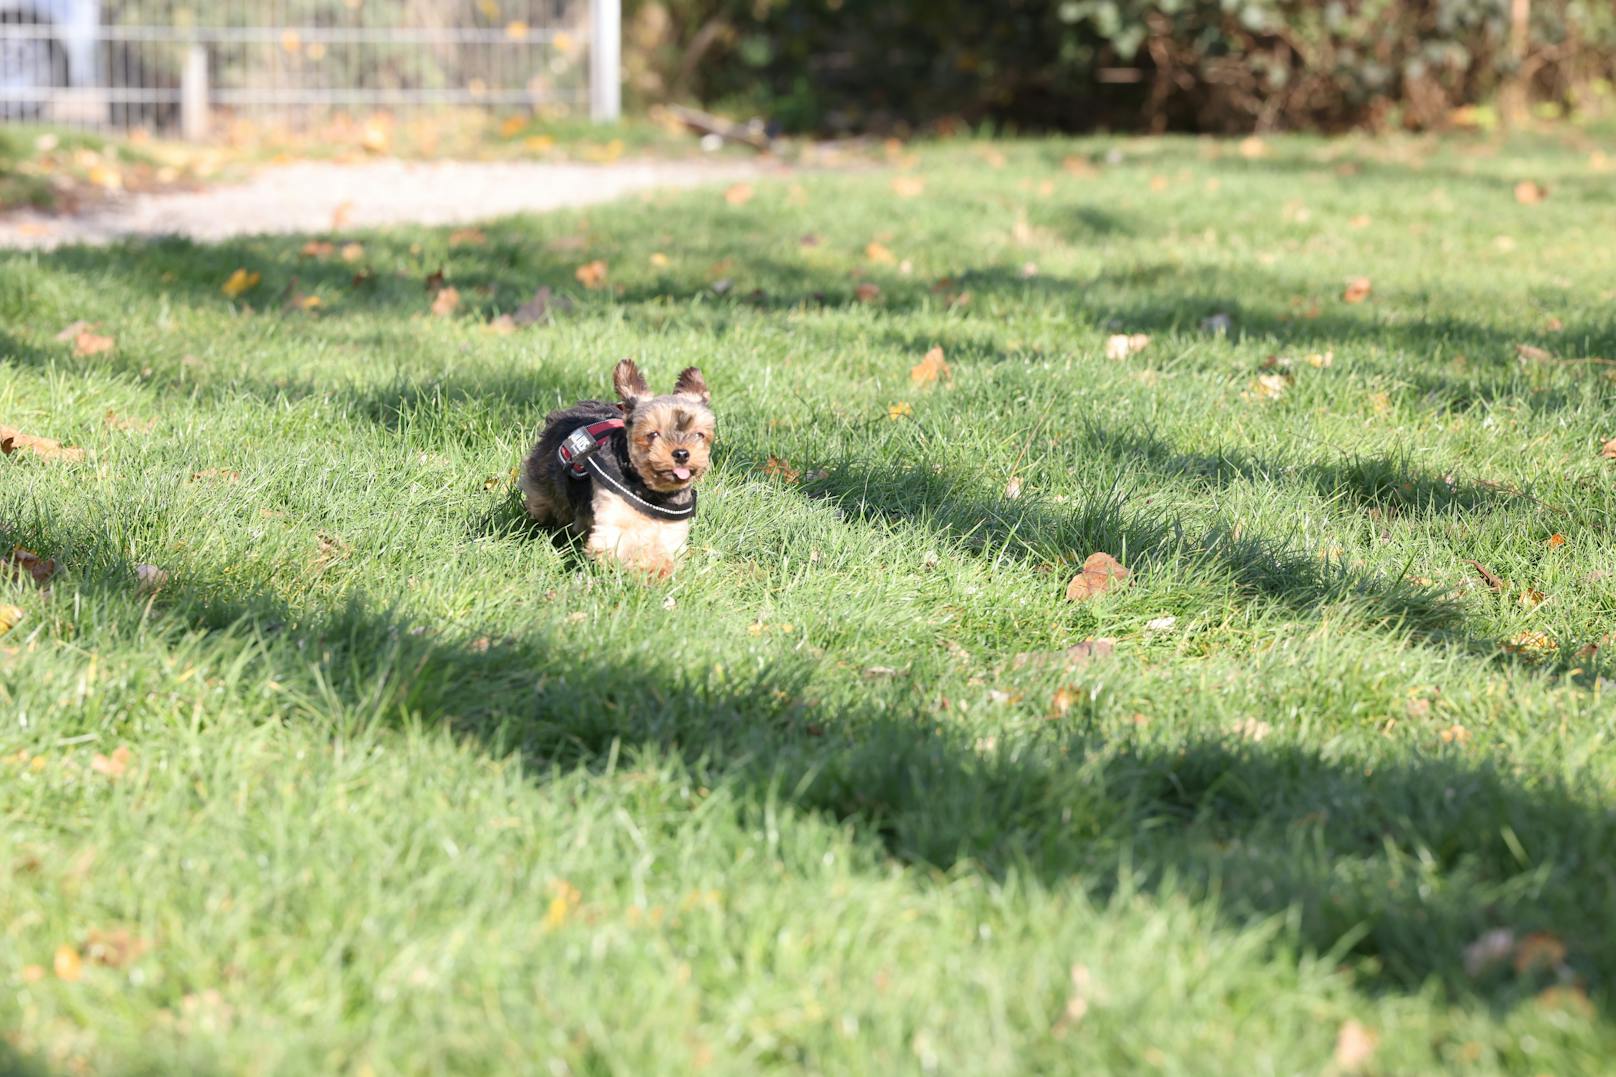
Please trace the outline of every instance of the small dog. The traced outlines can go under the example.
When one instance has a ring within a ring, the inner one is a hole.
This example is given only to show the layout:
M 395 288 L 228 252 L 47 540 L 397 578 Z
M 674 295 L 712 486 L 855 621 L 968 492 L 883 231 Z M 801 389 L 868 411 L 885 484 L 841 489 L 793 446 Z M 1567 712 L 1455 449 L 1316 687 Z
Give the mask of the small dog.
M 653 396 L 635 362 L 624 358 L 613 370 L 613 384 L 622 402 L 584 401 L 547 416 L 539 440 L 523 466 L 520 484 L 527 513 L 541 524 L 586 536 L 586 552 L 595 559 L 611 558 L 661 577 L 671 573 L 685 547 L 696 506 L 695 484 L 709 468 L 715 425 L 708 388 L 698 367 L 684 369 L 669 395 Z

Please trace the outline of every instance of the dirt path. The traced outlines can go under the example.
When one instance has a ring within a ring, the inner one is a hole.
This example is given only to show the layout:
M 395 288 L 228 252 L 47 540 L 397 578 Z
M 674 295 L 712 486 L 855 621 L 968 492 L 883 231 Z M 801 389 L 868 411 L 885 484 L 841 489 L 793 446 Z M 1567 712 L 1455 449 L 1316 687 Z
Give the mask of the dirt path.
M 765 167 L 751 161 L 627 162 L 606 165 L 512 162 L 415 162 L 387 161 L 356 165 L 306 162 L 267 169 L 245 183 L 193 192 L 137 195 L 110 202 L 73 217 L 23 212 L 0 217 L 0 247 L 47 248 L 65 244 L 103 244 L 123 239 L 176 235 L 207 241 L 249 234 L 328 231 L 342 206 L 344 227 L 368 227 L 405 223 L 432 225 L 468 222 L 507 214 L 595 204 L 651 188 L 680 188 L 763 175 Z

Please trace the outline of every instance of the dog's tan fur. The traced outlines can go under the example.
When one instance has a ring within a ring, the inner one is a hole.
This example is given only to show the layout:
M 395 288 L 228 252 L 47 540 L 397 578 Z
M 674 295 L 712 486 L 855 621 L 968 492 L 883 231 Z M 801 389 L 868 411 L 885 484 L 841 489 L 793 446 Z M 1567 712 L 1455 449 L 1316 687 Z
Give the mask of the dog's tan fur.
M 539 441 L 523 468 L 521 487 L 527 512 L 538 522 L 586 536 L 585 549 L 592 558 L 612 560 L 663 577 L 672 572 L 688 542 L 691 520 L 662 520 L 645 515 L 613 491 L 593 483 L 586 507 L 568 496 L 570 482 L 555 457 L 555 446 L 580 422 L 579 408 L 602 407 L 585 403 L 549 416 Z M 710 468 L 710 452 L 716 429 L 709 392 L 699 368 L 690 367 L 681 373 L 671 395 L 653 396 L 635 363 L 626 359 L 618 363 L 612 375 L 624 417 L 628 461 L 639 480 L 652 492 L 675 495 L 693 485 Z M 689 477 L 680 480 L 675 470 L 685 468 Z

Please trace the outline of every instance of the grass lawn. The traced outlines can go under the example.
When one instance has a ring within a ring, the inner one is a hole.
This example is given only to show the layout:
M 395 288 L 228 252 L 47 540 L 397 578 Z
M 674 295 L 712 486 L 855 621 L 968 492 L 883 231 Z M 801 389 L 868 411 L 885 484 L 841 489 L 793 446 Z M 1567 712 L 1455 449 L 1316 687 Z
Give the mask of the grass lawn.
M 1495 141 L 1089 141 L 943 145 L 898 152 L 888 169 L 814 175 L 490 224 L 478 236 L 426 230 L 0 255 L 0 423 L 86 450 L 79 463 L 26 451 L 0 458 L 0 540 L 59 562 L 47 586 L 0 584 L 14 626 L 0 640 L 0 1027 L 0 1068 L 30 1072 L 741 1072 L 1594 1073 L 1616 1053 L 1616 662 L 1616 458 L 1616 366 L 1616 334 L 1616 178 L 1585 136 Z M 693 362 L 713 385 L 721 438 L 686 565 L 655 585 L 588 563 L 524 525 L 510 477 L 547 408 L 607 391 L 610 364 L 627 354 L 662 388 Z M 489 328 L 543 284 L 572 295 L 574 308 L 514 334 Z M 1066 583 L 1095 551 L 1129 566 L 1126 584 L 1074 603 Z M 439 317 L 422 280 L 441 267 L 460 302 Z M 910 372 L 937 345 L 951 376 L 918 385 Z M 1100 638 L 1115 652 L 1067 664 L 1065 648 Z M 1148 333 L 1142 351 L 1108 357 L 1108 337 Z M 261 279 L 233 299 L 221 290 L 238 268 Z M 604 285 L 583 288 L 574 271 L 598 259 Z

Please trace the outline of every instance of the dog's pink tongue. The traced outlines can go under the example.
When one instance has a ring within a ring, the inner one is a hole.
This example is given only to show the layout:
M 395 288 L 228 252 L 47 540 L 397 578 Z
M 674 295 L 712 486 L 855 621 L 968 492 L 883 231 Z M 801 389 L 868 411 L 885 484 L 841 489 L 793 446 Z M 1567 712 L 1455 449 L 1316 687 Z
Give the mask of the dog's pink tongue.
M 691 473 L 689 469 L 684 467 L 678 467 L 673 469 L 673 473 L 678 480 L 683 481 L 687 481 L 690 477 Z

